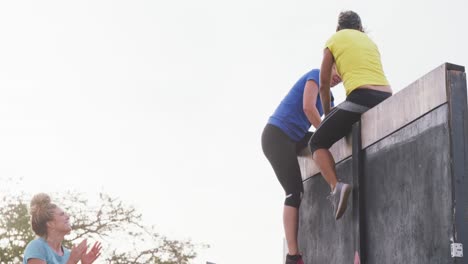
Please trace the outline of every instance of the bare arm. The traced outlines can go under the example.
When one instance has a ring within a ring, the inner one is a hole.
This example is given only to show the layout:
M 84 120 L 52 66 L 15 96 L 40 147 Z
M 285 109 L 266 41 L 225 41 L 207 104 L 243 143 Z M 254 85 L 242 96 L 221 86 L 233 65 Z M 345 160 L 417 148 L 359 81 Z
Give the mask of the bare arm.
M 330 100 L 330 85 L 331 81 L 332 67 L 334 62 L 334 58 L 332 54 L 328 48 L 324 49 L 324 54 L 321 67 L 320 74 L 320 90 L 319 88 L 320 93 L 321 101 L 324 113 L 326 116 L 330 111 L 331 107 L 329 106 L 331 105 Z
M 311 124 L 317 129 L 321 122 L 321 118 L 319 113 L 316 107 L 317 98 L 319 89 L 317 84 L 314 80 L 310 80 L 308 81 L 307 81 L 304 88 L 303 103 L 303 109 L 306 116 Z
M 47 264 L 44 260 L 33 258 L 32 259 L 28 259 L 27 264 Z

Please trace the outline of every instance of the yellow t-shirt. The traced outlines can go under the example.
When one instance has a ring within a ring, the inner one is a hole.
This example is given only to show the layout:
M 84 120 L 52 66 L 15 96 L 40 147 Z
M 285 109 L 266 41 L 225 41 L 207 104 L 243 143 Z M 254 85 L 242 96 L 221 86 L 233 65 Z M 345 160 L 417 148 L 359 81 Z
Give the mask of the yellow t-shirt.
M 380 54 L 376 45 L 366 34 L 357 30 L 349 29 L 345 29 L 337 32 L 327 41 L 326 46 L 331 52 L 333 54 L 338 72 L 341 75 L 346 92 L 347 96 L 356 88 L 366 85 L 389 85 L 384 73 L 381 61 Z

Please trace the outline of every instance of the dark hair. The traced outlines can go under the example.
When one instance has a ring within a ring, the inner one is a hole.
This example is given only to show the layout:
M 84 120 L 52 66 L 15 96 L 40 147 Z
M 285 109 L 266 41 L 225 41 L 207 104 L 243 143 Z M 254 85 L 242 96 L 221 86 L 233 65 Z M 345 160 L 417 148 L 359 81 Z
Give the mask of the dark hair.
M 47 234 L 47 222 L 53 219 L 54 209 L 58 206 L 51 202 L 50 196 L 44 193 L 40 193 L 35 195 L 32 199 L 30 204 L 31 224 L 33 230 L 35 234 L 41 237 L 45 237 Z
M 339 14 L 338 23 L 338 25 L 336 31 L 338 31 L 344 29 L 354 29 L 363 32 L 363 28 L 362 25 L 361 20 L 358 14 L 353 11 L 348 10 L 350 11 L 344 11 Z

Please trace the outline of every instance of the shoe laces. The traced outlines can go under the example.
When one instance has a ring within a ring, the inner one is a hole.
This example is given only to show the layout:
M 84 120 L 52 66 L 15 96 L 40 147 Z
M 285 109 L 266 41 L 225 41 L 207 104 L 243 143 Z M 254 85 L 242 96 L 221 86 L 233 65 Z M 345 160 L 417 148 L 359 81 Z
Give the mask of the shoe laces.
M 332 192 L 331 191 L 330 195 L 327 196 L 327 200 L 329 200 L 331 204 L 333 210 L 335 210 L 336 205 L 335 204 L 334 193 Z

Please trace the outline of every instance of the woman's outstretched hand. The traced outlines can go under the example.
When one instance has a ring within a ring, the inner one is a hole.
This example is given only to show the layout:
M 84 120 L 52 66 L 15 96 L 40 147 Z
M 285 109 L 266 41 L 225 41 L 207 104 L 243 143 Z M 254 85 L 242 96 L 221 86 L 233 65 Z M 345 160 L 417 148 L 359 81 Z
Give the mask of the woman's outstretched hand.
M 93 246 L 89 252 L 82 255 L 81 259 L 81 263 L 84 264 L 92 264 L 101 254 L 101 248 L 102 250 L 101 243 L 99 242 L 95 242 Z
M 67 262 L 67 264 L 77 264 L 84 255 L 86 253 L 87 245 L 86 239 L 85 238 L 82 242 L 77 245 L 73 245 L 72 249 L 71 250 L 69 259 Z

